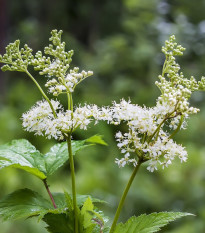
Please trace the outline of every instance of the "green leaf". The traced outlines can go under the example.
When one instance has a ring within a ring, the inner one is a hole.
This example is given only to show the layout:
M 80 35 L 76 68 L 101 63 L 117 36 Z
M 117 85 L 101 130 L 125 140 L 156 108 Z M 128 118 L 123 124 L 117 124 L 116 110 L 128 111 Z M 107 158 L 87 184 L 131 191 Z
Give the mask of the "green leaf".
M 80 233 L 92 233 L 94 228 L 95 228 L 95 225 L 92 220 L 93 216 L 90 212 L 92 212 L 94 208 L 94 206 L 92 202 L 90 197 L 88 197 L 86 201 L 84 203 L 81 209 L 79 217 L 80 227 L 79 226 Z
M 45 160 L 46 172 L 47 176 L 51 175 L 52 174 L 59 168 L 64 165 L 65 162 L 69 159 L 68 152 L 67 143 L 65 142 L 61 143 L 59 143 L 53 146 L 50 150 L 45 156 Z M 72 140 L 71 144 L 72 148 L 72 152 L 75 156 L 77 152 L 89 146 L 93 146 L 95 144 L 99 144 L 106 145 L 106 144 L 99 135 L 94 135 L 94 136 L 85 140 L 80 140 L 76 141 Z
M 68 154 L 67 143 L 65 142 L 54 145 L 47 154 L 43 155 L 28 141 L 24 139 L 14 140 L 11 142 L 0 146 L 0 169 L 7 167 L 12 167 L 21 169 L 30 173 L 36 176 L 42 180 L 45 179 L 52 174 L 59 168 L 64 165 L 64 164 L 69 158 Z M 89 146 L 96 144 L 101 144 L 105 145 L 106 144 L 101 138 L 101 136 L 96 135 L 92 137 L 85 140 L 81 140 L 77 141 L 72 140 L 71 144 L 72 148 L 73 156 L 79 151 Z
M 67 213 L 69 214 L 55 214 L 49 213 L 44 216 L 43 221 L 47 223 L 47 225 L 46 229 L 51 233 L 73 233 L 74 231 L 74 214 L 71 212 Z
M 159 213 L 153 213 L 148 215 L 144 214 L 137 217 L 134 216 L 129 219 L 125 224 L 121 223 L 118 224 L 114 232 L 115 233 L 151 233 L 159 231 L 162 227 L 173 221 L 184 216 L 193 215 L 189 213 L 175 212 L 161 212 Z
M 95 135 L 91 137 L 87 139 L 86 138 L 86 142 L 97 144 L 106 145 L 107 147 L 108 144 L 103 140 L 101 135 Z
M 5 167 L 13 167 L 21 169 L 26 171 L 36 176 L 41 179 L 45 179 L 46 177 L 46 172 L 45 167 L 44 156 L 30 143 L 26 140 L 25 139 L 22 139 L 18 140 L 14 140 L 9 143 L 0 146 L 0 169 L 4 168 Z
M 14 220 L 22 218 L 26 218 L 39 215 L 43 215 L 47 213 L 50 210 L 54 209 L 49 201 L 45 199 L 36 192 L 33 191 L 28 189 L 22 189 L 14 192 L 10 194 L 0 201 L 0 215 L 3 219 L 4 221 L 7 220 Z
M 54 198 L 56 205 L 60 208 L 69 208 L 70 210 L 69 206 L 71 206 L 72 200 L 72 195 L 67 193 L 67 192 L 63 193 L 54 193 L 52 194 Z M 89 197 L 93 203 L 104 203 L 104 201 L 96 198 L 94 198 L 89 195 L 80 195 L 78 193 L 76 198 L 77 200 L 77 205 L 80 207 L 82 207 L 85 202 Z
M 65 142 L 61 143 L 59 143 L 53 146 L 47 154 L 45 154 L 45 160 L 46 172 L 47 176 L 48 176 L 52 174 L 59 168 L 64 165 L 64 164 L 69 158 L 68 154 L 68 150 L 67 143 Z M 84 144 L 87 142 L 84 140 L 80 141 L 72 141 L 71 145 L 72 147 L 72 152 L 74 156 L 78 151 L 79 151 L 90 145 L 88 144 Z
M 83 206 L 81 210 L 81 214 L 83 217 L 83 224 L 84 228 L 88 228 L 89 226 L 93 225 L 92 221 L 91 221 L 93 217 L 91 213 L 89 212 L 92 212 L 94 208 L 94 206 L 90 198 L 88 197 Z

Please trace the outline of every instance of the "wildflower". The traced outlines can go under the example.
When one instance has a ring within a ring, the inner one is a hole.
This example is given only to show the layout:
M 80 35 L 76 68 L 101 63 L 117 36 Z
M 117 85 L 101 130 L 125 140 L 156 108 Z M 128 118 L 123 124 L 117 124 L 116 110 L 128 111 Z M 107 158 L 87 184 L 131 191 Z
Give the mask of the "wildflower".
M 82 107 L 76 107 L 73 113 L 71 110 L 64 111 L 63 108 L 58 101 L 51 100 L 51 102 L 56 112 L 56 117 L 54 117 L 53 113 L 47 101 L 43 100 L 36 103 L 36 105 L 27 112 L 22 115 L 23 125 L 24 129 L 30 132 L 34 132 L 37 135 L 44 135 L 49 139 L 53 137 L 57 140 L 63 140 L 64 136 L 78 128 L 86 130 L 88 125 L 92 122 L 93 118 L 91 117 L 94 115 L 97 108 L 95 105 L 86 105 Z

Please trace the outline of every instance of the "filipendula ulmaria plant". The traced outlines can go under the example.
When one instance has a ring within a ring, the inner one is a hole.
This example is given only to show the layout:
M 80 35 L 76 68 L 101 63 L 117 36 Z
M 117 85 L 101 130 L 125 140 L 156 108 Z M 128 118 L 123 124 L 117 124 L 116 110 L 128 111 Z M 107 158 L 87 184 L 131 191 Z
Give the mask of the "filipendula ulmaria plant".
M 67 232 L 86 233 L 108 232 L 113 233 L 149 233 L 159 231 L 161 227 L 176 219 L 191 214 L 178 212 L 164 212 L 131 217 L 125 224 L 117 224 L 118 219 L 128 192 L 141 164 L 148 163 L 147 169 L 152 173 L 158 166 L 167 167 L 177 156 L 181 162 L 187 161 L 187 153 L 184 147 L 174 142 L 173 138 L 178 131 L 186 128 L 186 122 L 189 115 L 196 113 L 200 110 L 190 106 L 189 99 L 194 91 L 205 89 L 205 77 L 198 82 L 192 77 L 188 79 L 184 77 L 174 57 L 183 54 L 184 48 L 175 42 L 175 37 L 171 36 L 162 49 L 166 57 L 161 75 L 156 83 L 161 92 L 156 102 L 156 106 L 151 108 L 141 107 L 128 101 L 123 100 L 119 103 L 113 102 L 112 106 L 100 107 L 94 105 L 74 106 L 72 94 L 79 83 L 94 73 L 83 71 L 79 72 L 79 68 L 75 67 L 71 70 L 70 65 L 74 51 L 65 52 L 65 42 L 61 42 L 62 31 L 52 30 L 50 39 L 51 43 L 44 50 L 44 55 L 39 50 L 34 56 L 31 49 L 26 45 L 22 49 L 18 40 L 6 46 L 6 54 L 0 57 L 0 62 L 6 64 L 2 67 L 3 71 L 14 71 L 25 72 L 33 81 L 43 96 L 43 100 L 39 101 L 27 112 L 22 115 L 24 129 L 37 135 L 43 135 L 49 139 L 53 138 L 60 142 L 53 146 L 47 154 L 43 155 L 25 139 L 13 141 L 5 145 L 0 146 L 0 167 L 14 167 L 25 170 L 42 180 L 50 198 L 51 202 L 41 197 L 38 193 L 28 189 L 19 190 L 5 197 L 0 203 L 0 213 L 4 220 L 37 216 L 47 223 L 47 231 L 54 233 L 63 233 Z M 128 182 L 118 206 L 114 219 L 110 228 L 107 224 L 107 218 L 92 204 L 101 200 L 86 196 L 77 195 L 76 191 L 74 161 L 73 156 L 80 150 L 94 144 L 107 145 L 99 135 L 80 141 L 72 141 L 72 133 L 77 129 L 86 130 L 88 125 L 93 121 L 97 123 L 102 120 L 118 126 L 121 122 L 127 122 L 127 133 L 120 132 L 116 133 L 117 144 L 123 155 L 121 159 L 117 158 L 116 162 L 120 168 L 128 164 L 134 165 L 134 170 Z M 47 183 L 47 178 L 65 163 L 69 159 L 72 183 L 72 196 L 67 193 L 52 194 Z M 54 97 L 50 99 L 28 69 L 31 66 L 47 79 L 45 86 Z M 60 94 L 65 94 L 68 105 L 66 111 L 58 99 Z

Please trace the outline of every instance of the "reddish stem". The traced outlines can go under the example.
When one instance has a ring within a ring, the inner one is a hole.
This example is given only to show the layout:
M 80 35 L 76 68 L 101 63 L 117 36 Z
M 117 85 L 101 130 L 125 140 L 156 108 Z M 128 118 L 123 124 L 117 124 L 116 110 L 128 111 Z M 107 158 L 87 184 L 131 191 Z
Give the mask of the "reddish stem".
M 56 205 L 54 199 L 50 191 L 49 187 L 47 183 L 47 181 L 45 178 L 43 181 L 46 189 L 50 198 L 55 209 L 58 207 Z

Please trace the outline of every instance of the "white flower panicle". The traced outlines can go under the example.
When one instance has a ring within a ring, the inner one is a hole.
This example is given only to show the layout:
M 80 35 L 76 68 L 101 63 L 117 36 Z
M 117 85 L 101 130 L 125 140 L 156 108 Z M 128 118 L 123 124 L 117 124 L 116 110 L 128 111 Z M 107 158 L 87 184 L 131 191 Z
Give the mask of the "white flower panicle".
M 47 101 L 43 100 L 44 101 L 38 101 L 28 112 L 23 114 L 22 117 L 23 122 L 22 124 L 25 130 L 30 132 L 34 132 L 36 134 L 34 135 L 39 135 L 43 136 L 45 135 L 49 138 L 53 137 L 57 138 L 62 136 L 61 130 L 60 132 L 53 124 L 54 118 L 53 113 Z M 55 111 L 61 111 L 62 107 L 58 101 L 51 100 L 51 104 L 52 104 Z
M 69 110 L 65 111 L 63 109 L 59 102 L 52 100 L 51 102 L 53 106 L 56 113 L 56 117 L 54 117 L 53 113 L 47 101 L 43 100 L 36 103 L 36 105 L 27 112 L 22 115 L 23 125 L 24 129 L 30 132 L 34 132 L 36 135 L 40 135 L 45 136 L 50 139 L 50 138 L 54 138 L 57 140 L 63 140 L 66 135 L 72 131 L 76 130 L 78 128 L 86 130 L 88 125 L 93 121 L 92 116 L 94 115 L 97 108 L 95 105 L 86 105 L 82 107 L 77 107 L 73 112 Z
M 148 165 L 147 169 L 152 172 L 160 165 L 164 168 L 171 164 L 173 160 L 177 157 L 184 163 L 187 159 L 187 153 L 184 147 L 175 143 L 172 138 L 180 129 L 185 129 L 187 124 L 186 121 L 190 114 L 195 114 L 200 110 L 190 106 L 189 102 L 192 92 L 205 88 L 205 78 L 202 77 L 201 81 L 196 81 L 194 77 L 188 79 L 184 77 L 182 72 L 179 73 L 180 67 L 174 56 L 178 56 L 183 55 L 184 48 L 175 42 L 175 37 L 171 36 L 169 41 L 165 41 L 165 46 L 162 50 L 166 57 L 162 72 L 156 84 L 160 89 L 161 93 L 156 102 L 156 106 L 152 108 L 141 107 L 130 103 L 132 102 L 123 100 L 118 104 L 114 102 L 110 108 L 101 108 L 96 116 L 97 120 L 106 120 L 108 123 L 117 125 L 122 122 L 127 122 L 128 128 L 128 132 L 123 134 L 119 131 L 116 135 L 117 145 L 124 155 L 122 159 L 116 159 L 116 162 L 120 168 L 131 163 L 136 166 L 138 160 L 145 162 L 148 161 Z

